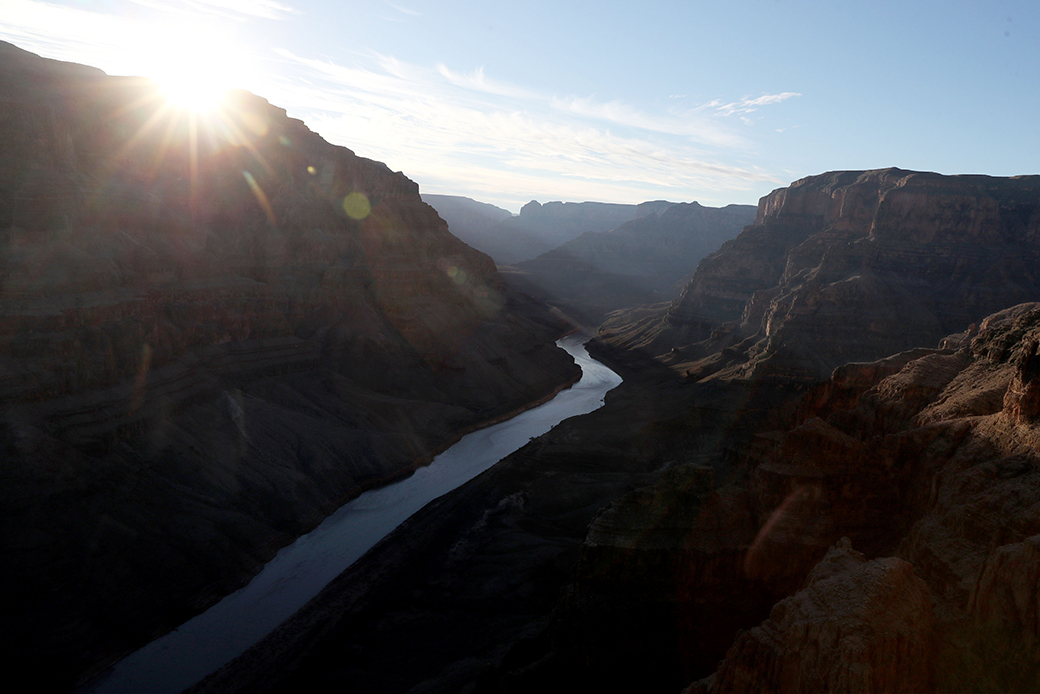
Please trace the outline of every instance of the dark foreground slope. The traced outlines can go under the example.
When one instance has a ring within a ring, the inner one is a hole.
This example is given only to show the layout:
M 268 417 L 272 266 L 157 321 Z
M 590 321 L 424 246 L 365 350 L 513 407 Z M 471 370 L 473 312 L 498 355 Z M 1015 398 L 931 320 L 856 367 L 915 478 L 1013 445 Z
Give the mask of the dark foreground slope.
M 472 482 L 424 509 L 266 641 L 198 689 L 211 692 L 325 690 L 404 692 L 600 690 L 677 691 L 696 681 L 693 691 L 950 692 L 982 689 L 991 674 L 997 686 L 1034 692 L 1035 578 L 1036 372 L 1036 310 L 1028 305 L 985 320 L 984 306 L 1040 294 L 1029 267 L 1015 258 L 1035 258 L 1040 230 L 1038 180 L 948 177 L 889 171 L 821 175 L 763 198 L 758 223 L 701 265 L 669 321 L 641 312 L 591 345 L 626 377 L 600 411 L 563 423 Z M 855 297 L 905 295 L 913 287 L 936 319 L 879 321 L 883 307 Z M 801 368 L 760 370 L 786 354 L 781 348 L 809 344 L 817 351 L 784 357 Z M 689 302 L 698 295 L 723 300 L 717 315 L 697 314 Z M 997 256 L 1022 271 L 1003 284 L 991 280 Z M 946 321 L 961 321 L 960 332 L 936 350 L 936 335 Z M 868 362 L 815 375 L 853 350 Z M 894 339 L 924 348 L 888 357 Z M 858 341 L 839 329 L 832 339 L 827 327 L 861 325 Z M 774 319 L 758 326 L 763 301 Z M 930 291 L 937 286 L 959 298 L 956 303 Z
M 754 221 L 756 208 L 748 205 L 730 205 L 723 208 L 704 207 L 694 202 L 676 204 L 658 213 L 646 214 L 609 231 L 585 233 L 551 251 L 502 270 L 508 282 L 560 309 L 572 319 L 585 325 L 598 326 L 608 312 L 639 305 L 660 303 L 675 298 L 699 262 Z
M 0 397 L 0 515 L 5 605 L 0 653 L 10 671 L 33 671 L 36 690 L 58 689 L 175 625 L 242 584 L 279 548 L 367 487 L 407 474 L 466 430 L 546 398 L 578 376 L 571 358 L 551 344 L 560 329 L 540 307 L 512 295 L 488 258 L 457 240 L 404 175 L 328 143 L 262 99 L 244 92 L 232 94 L 219 113 L 194 118 L 165 104 L 151 83 L 41 58 L 0 43 Z

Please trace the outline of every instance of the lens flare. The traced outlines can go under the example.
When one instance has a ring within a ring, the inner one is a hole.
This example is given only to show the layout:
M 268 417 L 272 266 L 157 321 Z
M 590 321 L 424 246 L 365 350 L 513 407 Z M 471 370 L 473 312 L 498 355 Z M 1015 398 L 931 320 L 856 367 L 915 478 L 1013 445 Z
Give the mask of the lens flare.
M 352 218 L 356 220 L 362 220 L 369 216 L 371 212 L 371 207 L 369 201 L 365 195 L 359 192 L 352 192 L 345 197 L 342 204 L 345 213 Z

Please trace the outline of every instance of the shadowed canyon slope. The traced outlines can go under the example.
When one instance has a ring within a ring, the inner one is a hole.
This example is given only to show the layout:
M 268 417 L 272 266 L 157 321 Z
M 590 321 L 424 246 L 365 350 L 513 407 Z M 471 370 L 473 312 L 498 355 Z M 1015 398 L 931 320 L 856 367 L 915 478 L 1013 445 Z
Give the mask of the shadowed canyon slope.
M 701 259 L 735 236 L 755 219 L 755 207 L 746 205 L 730 205 L 723 208 L 704 207 L 695 202 L 676 204 L 658 213 L 649 213 L 606 232 L 587 232 L 551 251 L 503 270 L 507 281 L 528 293 L 556 306 L 573 319 L 589 326 L 598 326 L 610 311 L 639 305 L 660 303 L 675 298 Z
M 195 117 L 169 106 L 146 79 L 109 77 L 92 68 L 50 61 L 0 43 L 0 441 L 3 452 L 0 510 L 6 606 L 1 651 L 8 668 L 35 672 L 37 690 L 59 688 L 182 621 L 249 579 L 274 552 L 363 489 L 409 473 L 465 431 L 546 398 L 578 377 L 577 366 L 551 343 L 562 329 L 542 307 L 511 292 L 487 257 L 456 239 L 406 176 L 330 144 L 259 97 L 238 91 L 215 113 Z
M 1038 690 L 1036 473 L 1040 464 L 1036 304 L 1016 304 L 1040 295 L 1035 273 L 1040 240 L 1040 178 L 944 177 L 893 170 L 836 173 L 805 179 L 762 199 L 756 223 L 701 263 L 683 295 L 666 310 L 641 309 L 618 315 L 589 347 L 626 377 L 596 413 L 569 420 L 415 516 L 259 647 L 200 687 L 199 691 L 288 691 L 350 685 L 358 691 L 404 692 L 602 690 L 721 692 L 937 692 Z

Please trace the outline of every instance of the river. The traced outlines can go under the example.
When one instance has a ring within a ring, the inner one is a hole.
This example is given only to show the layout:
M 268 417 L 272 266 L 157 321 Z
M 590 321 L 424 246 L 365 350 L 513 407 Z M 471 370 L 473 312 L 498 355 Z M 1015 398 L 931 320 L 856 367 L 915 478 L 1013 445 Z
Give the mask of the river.
M 81 694 L 177 694 L 241 654 L 289 617 L 382 538 L 430 501 L 469 481 L 535 437 L 545 433 L 562 420 L 600 408 L 606 392 L 621 383 L 621 377 L 586 353 L 581 336 L 569 336 L 556 343 L 572 355 L 583 371 L 580 381 L 551 400 L 501 423 L 471 433 L 404 480 L 364 493 L 339 509 L 314 530 L 280 551 L 248 585 L 223 599 L 213 607 L 122 660 L 77 692 Z

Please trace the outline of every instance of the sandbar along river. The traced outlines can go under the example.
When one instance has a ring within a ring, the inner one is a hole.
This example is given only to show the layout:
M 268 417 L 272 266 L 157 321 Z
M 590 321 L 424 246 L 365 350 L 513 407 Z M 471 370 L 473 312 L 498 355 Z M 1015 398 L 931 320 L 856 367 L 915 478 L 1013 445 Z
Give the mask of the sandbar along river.
M 376 543 L 424 505 L 473 478 L 535 437 L 543 434 L 564 419 L 599 409 L 606 392 L 621 383 L 621 377 L 588 355 L 583 345 L 584 338 L 576 335 L 561 339 L 557 344 L 571 354 L 582 370 L 582 377 L 573 387 L 558 394 L 554 399 L 509 420 L 469 434 L 404 480 L 364 493 L 329 516 L 319 527 L 281 550 L 250 583 L 201 614 L 120 661 L 80 691 L 85 694 L 175 694 L 204 678 L 249 648 L 295 612 Z

